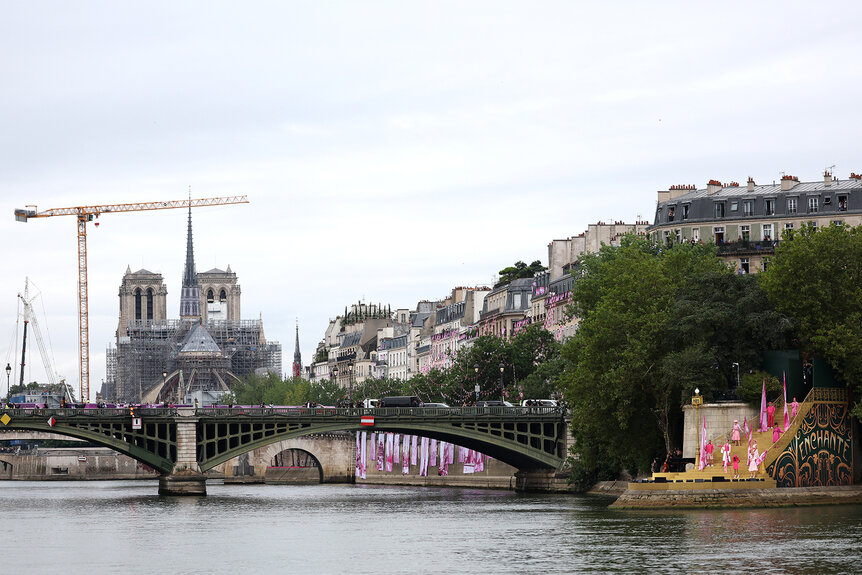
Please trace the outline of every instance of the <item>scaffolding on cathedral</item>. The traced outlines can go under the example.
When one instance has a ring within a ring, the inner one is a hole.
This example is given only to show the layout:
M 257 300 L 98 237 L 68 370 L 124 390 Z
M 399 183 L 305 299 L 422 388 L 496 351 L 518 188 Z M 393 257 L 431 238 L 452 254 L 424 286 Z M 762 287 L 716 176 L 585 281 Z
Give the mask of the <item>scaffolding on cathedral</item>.
M 198 391 L 227 392 L 234 380 L 257 372 L 282 373 L 281 359 L 282 351 L 280 343 L 265 340 L 261 320 L 222 320 L 206 322 L 204 326 L 219 350 L 190 349 L 186 340 L 196 323 L 185 320 L 170 320 L 158 321 L 134 320 L 128 322 L 128 336 L 118 338 L 117 345 L 107 348 L 107 371 L 102 396 L 104 401 L 139 402 L 148 397 L 165 400 L 169 395 L 181 402 L 188 393 Z

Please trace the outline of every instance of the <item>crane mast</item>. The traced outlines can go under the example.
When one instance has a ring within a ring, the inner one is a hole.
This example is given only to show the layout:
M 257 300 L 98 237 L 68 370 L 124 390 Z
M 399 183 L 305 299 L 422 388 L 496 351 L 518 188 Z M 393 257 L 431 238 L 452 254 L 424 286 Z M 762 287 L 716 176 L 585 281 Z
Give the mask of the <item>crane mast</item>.
M 87 255 L 87 223 L 105 213 L 154 210 L 248 203 L 247 195 L 225 197 L 192 199 L 157 202 L 148 202 L 121 204 L 109 204 L 49 209 L 38 212 L 35 206 L 26 206 L 33 209 L 14 209 L 16 221 L 25 222 L 32 218 L 72 215 L 76 216 L 77 224 L 78 254 L 78 297 L 79 343 L 80 393 L 82 401 L 89 402 L 89 337 L 88 314 Z

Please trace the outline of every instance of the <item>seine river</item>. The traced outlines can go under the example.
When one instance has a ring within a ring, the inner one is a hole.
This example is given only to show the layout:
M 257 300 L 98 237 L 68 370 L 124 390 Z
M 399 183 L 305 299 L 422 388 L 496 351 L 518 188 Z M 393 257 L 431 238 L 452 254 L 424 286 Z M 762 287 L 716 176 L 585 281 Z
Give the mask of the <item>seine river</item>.
M 859 572 L 862 555 L 862 506 L 716 511 L 622 512 L 607 510 L 607 498 L 518 494 L 504 491 L 429 488 L 332 485 L 309 486 L 208 485 L 208 497 L 159 497 L 156 482 L 4 482 L 0 482 L 0 567 L 3 573 L 130 573 L 197 573 L 242 575 L 252 573 L 342 574 L 627 573 L 844 573 Z

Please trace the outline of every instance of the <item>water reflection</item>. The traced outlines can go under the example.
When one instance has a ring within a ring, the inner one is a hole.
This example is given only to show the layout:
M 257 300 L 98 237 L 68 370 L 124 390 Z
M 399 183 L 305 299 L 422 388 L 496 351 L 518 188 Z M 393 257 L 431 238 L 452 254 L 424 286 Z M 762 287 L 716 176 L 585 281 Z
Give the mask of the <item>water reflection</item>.
M 777 509 L 643 512 L 607 510 L 608 498 L 536 495 L 486 490 L 359 486 L 209 486 L 207 498 L 159 497 L 154 482 L 46 483 L 5 482 L 0 485 L 0 511 L 4 520 L 3 543 L 6 550 L 2 569 L 8 573 L 84 572 L 249 573 L 274 572 L 319 573 L 609 573 L 702 571 L 732 573 L 760 568 L 767 573 L 844 573 L 853 571 L 862 537 L 860 506 Z

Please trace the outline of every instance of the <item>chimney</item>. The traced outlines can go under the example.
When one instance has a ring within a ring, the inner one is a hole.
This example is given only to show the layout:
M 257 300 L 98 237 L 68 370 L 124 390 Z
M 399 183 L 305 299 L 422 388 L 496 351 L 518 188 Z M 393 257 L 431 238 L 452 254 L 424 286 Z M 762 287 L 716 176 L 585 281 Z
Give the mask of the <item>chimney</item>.
M 722 189 L 722 185 L 719 181 L 712 179 L 707 184 L 707 195 L 711 195 L 716 193 Z
M 756 184 L 752 177 L 749 177 L 748 180 L 747 185 L 747 189 L 749 192 L 753 192 Z
M 793 188 L 798 182 L 798 178 L 794 176 L 788 175 L 784 175 L 781 179 L 781 191 L 787 191 Z
M 824 186 L 828 186 L 827 187 L 831 186 L 832 180 L 832 175 L 828 170 L 824 170 Z

